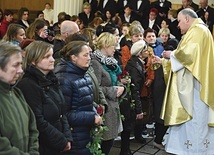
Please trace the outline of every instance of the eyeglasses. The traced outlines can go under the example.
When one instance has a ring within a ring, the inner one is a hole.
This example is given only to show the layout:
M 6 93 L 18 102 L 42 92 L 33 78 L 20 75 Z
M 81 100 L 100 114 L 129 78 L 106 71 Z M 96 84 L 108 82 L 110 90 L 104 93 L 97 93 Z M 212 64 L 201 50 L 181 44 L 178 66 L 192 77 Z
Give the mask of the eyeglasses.
M 148 46 L 146 44 L 141 51 L 140 53 L 148 52 L 149 50 L 148 51 Z

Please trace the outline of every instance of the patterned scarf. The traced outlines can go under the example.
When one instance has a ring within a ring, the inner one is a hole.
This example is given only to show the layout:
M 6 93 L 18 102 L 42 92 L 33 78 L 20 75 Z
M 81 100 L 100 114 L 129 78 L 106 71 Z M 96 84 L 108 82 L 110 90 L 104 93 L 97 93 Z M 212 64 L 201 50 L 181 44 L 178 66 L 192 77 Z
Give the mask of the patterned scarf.
M 93 56 L 97 58 L 103 65 L 103 67 L 110 75 L 113 87 L 114 86 L 118 85 L 117 84 L 117 76 L 122 72 L 120 68 L 117 63 L 118 63 L 116 59 L 113 57 L 108 57 L 103 54 L 100 50 L 97 50 L 93 52 Z
M 114 57 L 108 57 L 103 54 L 100 50 L 97 50 L 93 52 L 93 55 L 100 60 L 101 63 L 107 65 L 111 66 L 111 65 L 115 66 L 113 65 L 117 65 L 118 62 L 117 61 Z

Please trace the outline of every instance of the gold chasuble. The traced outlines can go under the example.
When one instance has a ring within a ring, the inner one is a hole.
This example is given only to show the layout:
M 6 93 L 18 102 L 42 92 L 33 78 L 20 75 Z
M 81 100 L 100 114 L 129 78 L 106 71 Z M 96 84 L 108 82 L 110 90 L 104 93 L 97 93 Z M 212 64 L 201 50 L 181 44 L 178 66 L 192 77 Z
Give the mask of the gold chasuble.
M 209 109 L 209 116 L 208 125 L 214 127 L 214 81 L 213 83 L 214 75 L 214 45 L 212 36 L 209 30 L 205 26 L 201 19 L 196 19 L 183 37 L 180 43 L 175 51 L 174 55 L 179 62 L 185 67 L 177 72 L 170 72 L 165 95 L 162 108 L 161 117 L 164 121 L 164 125 L 176 125 L 184 123 L 192 119 L 193 108 L 194 82 L 194 78 L 201 84 L 199 89 L 200 93 L 200 98 L 204 103 L 208 105 Z

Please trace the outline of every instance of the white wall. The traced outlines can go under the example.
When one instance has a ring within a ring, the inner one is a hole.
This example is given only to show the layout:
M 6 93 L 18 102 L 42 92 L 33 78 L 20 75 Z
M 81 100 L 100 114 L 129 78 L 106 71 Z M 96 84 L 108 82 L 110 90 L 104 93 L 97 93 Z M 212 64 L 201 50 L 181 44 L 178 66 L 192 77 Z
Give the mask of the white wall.
M 66 12 L 68 14 L 72 16 L 73 15 L 78 15 L 78 13 L 82 11 L 82 8 L 83 0 L 54 0 L 54 23 L 57 22 L 58 18 L 57 20 L 58 13 L 62 12 Z
M 181 0 L 168 0 L 175 4 L 181 4 L 182 3 Z M 208 0 L 208 4 L 211 5 L 213 4 L 214 6 L 214 0 Z M 194 3 L 199 4 L 199 0 L 193 0 Z

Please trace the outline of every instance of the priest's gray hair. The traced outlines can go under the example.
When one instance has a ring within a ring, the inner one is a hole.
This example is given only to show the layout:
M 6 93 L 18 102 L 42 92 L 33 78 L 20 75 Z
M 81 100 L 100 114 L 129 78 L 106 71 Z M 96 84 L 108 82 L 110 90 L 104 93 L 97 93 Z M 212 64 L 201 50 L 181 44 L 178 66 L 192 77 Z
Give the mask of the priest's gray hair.
M 180 13 L 185 16 L 188 16 L 192 18 L 198 18 L 198 16 L 193 10 L 189 8 L 186 8 L 182 10 L 178 13 Z

